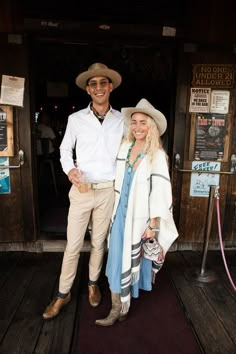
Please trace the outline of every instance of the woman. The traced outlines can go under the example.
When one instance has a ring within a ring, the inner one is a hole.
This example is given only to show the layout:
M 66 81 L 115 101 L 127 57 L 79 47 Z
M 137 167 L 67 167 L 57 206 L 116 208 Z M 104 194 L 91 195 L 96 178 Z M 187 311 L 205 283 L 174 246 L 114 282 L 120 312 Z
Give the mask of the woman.
M 129 310 L 131 297 L 138 298 L 140 289 L 150 291 L 155 280 L 155 275 L 162 265 L 167 251 L 178 235 L 172 213 L 172 193 L 168 167 L 167 155 L 162 147 L 160 137 L 166 131 L 167 123 L 163 114 L 157 110 L 145 99 L 141 99 L 135 108 L 123 108 L 122 112 L 126 123 L 129 127 L 127 137 L 121 146 L 117 159 L 116 180 L 115 184 L 116 198 L 112 219 L 110 235 L 108 240 L 109 248 L 106 270 L 112 299 L 112 309 L 107 317 L 96 321 L 96 325 L 107 326 L 113 325 L 117 320 L 121 321 L 125 319 Z M 155 262 L 142 256 L 143 242 L 158 240 L 161 250 Z

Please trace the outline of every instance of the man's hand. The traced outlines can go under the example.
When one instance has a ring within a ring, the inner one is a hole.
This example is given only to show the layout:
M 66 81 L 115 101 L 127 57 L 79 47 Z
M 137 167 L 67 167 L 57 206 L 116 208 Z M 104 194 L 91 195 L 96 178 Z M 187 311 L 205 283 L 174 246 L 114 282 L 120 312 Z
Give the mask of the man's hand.
M 77 187 L 79 187 L 79 185 L 81 181 L 82 177 L 79 170 L 75 168 L 72 168 L 68 173 L 68 178 L 72 184 L 73 184 Z

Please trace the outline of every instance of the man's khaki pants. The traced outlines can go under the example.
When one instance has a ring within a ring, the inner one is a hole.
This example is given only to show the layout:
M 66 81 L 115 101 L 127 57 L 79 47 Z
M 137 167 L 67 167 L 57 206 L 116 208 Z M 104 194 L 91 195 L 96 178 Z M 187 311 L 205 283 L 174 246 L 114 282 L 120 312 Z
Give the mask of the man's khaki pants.
M 92 282 L 98 280 L 101 271 L 106 244 L 106 239 L 107 235 L 114 203 L 114 187 L 99 189 L 89 189 L 89 191 L 81 194 L 73 184 L 69 192 L 70 206 L 68 215 L 67 236 L 67 244 L 65 249 L 61 271 L 59 286 L 59 292 L 66 295 L 70 290 L 73 284 L 74 279 L 76 275 L 79 258 L 89 220 L 92 212 L 91 250 L 89 264 L 89 278 Z

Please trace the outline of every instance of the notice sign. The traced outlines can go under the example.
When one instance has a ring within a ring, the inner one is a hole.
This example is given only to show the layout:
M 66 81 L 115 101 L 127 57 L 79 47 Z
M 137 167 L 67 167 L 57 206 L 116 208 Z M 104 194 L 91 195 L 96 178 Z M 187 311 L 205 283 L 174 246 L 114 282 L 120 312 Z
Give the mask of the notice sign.
M 221 162 L 217 162 L 201 161 L 202 162 L 193 161 L 192 164 L 192 170 L 198 171 L 206 171 L 206 172 L 201 172 L 197 173 L 197 172 L 191 174 L 190 195 L 190 196 L 199 197 L 207 197 L 209 196 L 210 186 L 213 185 L 219 185 L 219 174 L 215 174 L 207 172 L 208 171 L 220 171 L 221 166 Z
M 25 79 L 20 77 L 16 77 L 12 76 L 2 75 L 2 81 L 1 90 L 0 103 L 2 104 L 19 106 L 23 107 L 24 86 Z
M 10 193 L 10 179 L 9 168 L 0 169 L 0 194 L 6 194 Z M 7 157 L 1 157 L 0 160 L 0 166 L 9 166 L 9 158 Z
M 230 91 L 224 90 L 212 90 L 211 95 L 211 99 L 210 112 L 214 113 L 227 114 L 229 109 L 229 103 L 230 95 Z
M 211 89 L 209 88 L 191 88 L 190 103 L 189 112 L 195 112 L 204 113 L 208 113 L 209 111 L 210 103 L 210 99 Z

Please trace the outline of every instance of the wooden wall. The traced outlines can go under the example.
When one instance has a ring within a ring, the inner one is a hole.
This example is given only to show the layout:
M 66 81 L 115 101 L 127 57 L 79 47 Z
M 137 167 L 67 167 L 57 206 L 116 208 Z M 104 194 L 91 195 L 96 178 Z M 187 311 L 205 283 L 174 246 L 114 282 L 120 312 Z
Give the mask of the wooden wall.
M 14 0 L 1 0 L 0 7 L 0 32 L 11 33 L 18 33 L 23 32 L 23 5 L 20 1 Z
M 180 52 L 178 74 L 177 93 L 174 141 L 174 149 L 173 156 L 177 153 L 181 155 L 181 168 L 187 170 L 191 170 L 193 158 L 190 155 L 191 139 L 190 141 L 192 127 L 191 122 L 191 115 L 189 112 L 189 107 L 190 89 L 192 85 L 193 71 L 194 64 L 232 64 L 235 72 L 236 59 L 231 49 L 222 48 L 213 46 L 205 46 L 195 45 L 193 53 L 188 51 L 191 48 L 183 45 L 182 50 L 180 47 Z M 173 191 L 175 195 L 174 201 L 175 203 L 174 211 L 180 234 L 179 243 L 183 243 L 187 247 L 194 244 L 197 247 L 203 243 L 206 233 L 206 229 L 208 206 L 209 198 L 195 197 L 191 197 L 190 193 L 191 173 L 177 172 L 174 167 L 173 161 Z M 236 245 L 236 236 L 235 209 L 236 175 L 229 175 L 220 175 L 219 191 L 220 195 L 220 205 L 222 229 L 224 240 L 229 247 Z M 236 138 L 235 129 L 236 120 L 235 115 L 235 101 L 236 97 L 235 80 L 234 85 L 230 90 L 230 100 L 229 111 L 227 115 L 227 124 L 226 139 L 228 139 L 228 147 L 224 159 L 221 163 L 221 171 L 230 172 L 230 160 L 231 154 L 236 154 L 235 145 Z M 215 200 L 210 241 L 212 247 L 219 247 Z M 222 89 L 219 87 L 212 87 L 215 89 Z
M 173 124 L 173 143 L 174 149 L 172 158 L 172 164 L 175 216 L 180 232 L 179 243 L 192 246 L 203 243 L 207 206 L 207 199 L 189 198 L 190 175 L 178 173 L 174 168 L 174 156 L 177 152 L 181 155 L 183 163 L 182 167 L 187 169 L 191 167 L 191 163 L 188 152 L 189 148 L 191 122 L 188 110 L 193 64 L 214 63 L 236 64 L 236 52 L 235 45 L 236 31 L 234 15 L 234 1 L 227 1 L 211 0 L 203 3 L 195 2 L 185 2 L 185 6 L 176 14 L 176 21 L 171 23 L 177 30 L 176 37 L 171 39 L 179 50 L 176 69 L 177 75 L 176 100 L 175 122 Z M 35 237 L 35 218 L 33 206 L 33 191 L 31 171 L 31 145 L 30 132 L 31 128 L 29 87 L 27 87 L 26 96 L 27 107 L 24 111 L 15 115 L 16 119 L 24 119 L 25 125 L 19 128 L 19 137 L 28 156 L 28 163 L 27 168 L 23 174 L 21 182 L 25 191 L 30 190 L 30 195 L 22 194 L 22 202 L 24 213 L 23 218 L 26 225 L 25 236 L 22 232 L 20 237 L 29 240 Z M 235 177 L 222 176 L 221 181 L 221 214 L 225 241 L 231 247 L 236 244 L 236 226 L 235 197 L 236 184 Z M 0 7 L 0 32 L 7 34 L 15 33 L 27 35 L 24 26 L 25 9 L 21 2 L 16 0 L 2 0 Z M 153 41 L 162 37 L 161 25 L 150 24 L 148 15 L 145 11 L 144 21 L 141 26 L 132 25 L 132 36 L 136 38 L 137 43 L 141 38 L 142 41 L 150 35 Z M 73 26 L 69 26 L 68 35 L 81 38 L 85 36 L 94 40 L 97 34 L 97 25 L 93 28 L 89 20 L 83 17 L 86 27 L 80 26 L 80 13 L 74 22 L 78 23 L 73 33 Z M 230 141 L 228 159 L 231 153 L 236 153 L 235 91 L 235 87 L 231 91 L 230 117 L 231 123 Z M 122 16 L 116 19 L 117 24 L 110 36 L 100 34 L 100 39 L 106 41 L 107 36 L 110 41 L 113 35 L 123 41 L 129 36 L 130 24 L 122 24 Z M 21 66 L 16 72 L 27 77 L 29 68 L 27 51 L 19 49 Z M 7 69 L 7 60 L 2 61 L 2 66 L 8 75 L 15 66 L 12 56 Z M 214 224 L 211 237 L 212 243 L 218 245 L 216 227 Z M 226 171 L 229 167 L 229 161 L 222 163 L 222 169 Z M 55 33 L 60 39 L 64 34 L 64 30 Z M 48 16 L 53 16 L 53 12 L 48 9 Z M 102 11 L 96 15 L 98 19 L 102 16 Z M 83 14 L 87 13 L 85 5 Z M 46 28 L 50 36 L 50 28 Z M 18 185 L 18 193 L 22 193 Z M 7 230 L 7 222 L 3 225 Z M 148 9 L 148 3 L 146 3 L 145 9 Z M 16 231 L 14 235 L 16 241 L 17 235 Z M 118 10 L 114 7 L 114 13 Z M 9 239 L 7 235 L 5 240 Z

